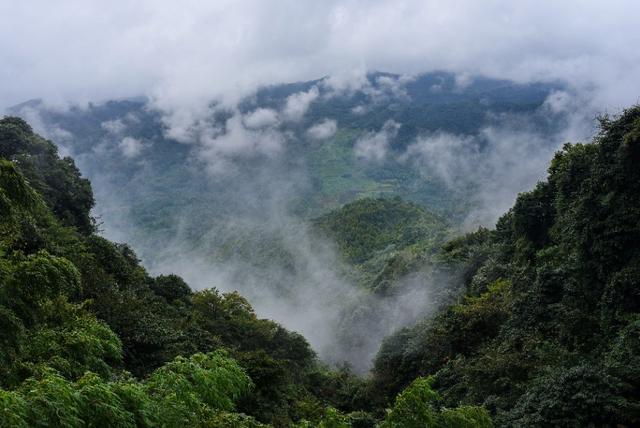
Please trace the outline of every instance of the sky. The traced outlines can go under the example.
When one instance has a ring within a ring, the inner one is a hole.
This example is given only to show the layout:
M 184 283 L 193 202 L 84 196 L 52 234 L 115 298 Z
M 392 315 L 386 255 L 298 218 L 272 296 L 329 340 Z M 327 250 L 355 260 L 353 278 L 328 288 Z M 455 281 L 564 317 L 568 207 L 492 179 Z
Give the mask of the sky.
M 579 89 L 592 91 L 590 98 L 602 110 L 616 110 L 640 100 L 640 37 L 640 1 L 552 1 L 398 0 L 390 1 L 368 0 L 278 1 L 250 0 L 182 1 L 140 0 L 136 1 L 46 0 L 0 0 L 0 109 L 37 97 L 54 106 L 142 95 L 150 96 L 159 108 L 168 110 L 193 109 L 214 99 L 231 106 L 261 85 L 313 79 L 330 75 L 347 86 L 363 69 L 408 74 L 437 70 L 453 71 L 462 76 L 478 74 L 522 81 L 563 79 Z
M 363 86 L 365 72 L 374 70 L 399 74 L 398 80 L 380 80 L 377 84 L 402 97 L 402 84 L 416 74 L 435 70 L 454 71 L 461 86 L 477 74 L 522 82 L 562 80 L 571 90 L 552 94 L 541 108 L 556 112 L 579 112 L 555 141 L 579 141 L 585 127 L 591 131 L 591 112 L 614 112 L 640 101 L 640 1 L 452 0 L 308 0 L 172 0 L 0 0 L 0 111 L 30 99 L 43 99 L 49 109 L 144 95 L 166 120 L 167 136 L 179 142 L 196 144 L 194 151 L 212 176 L 233 173 L 233 161 L 243 153 L 276 157 L 286 146 L 289 138 L 278 130 L 279 124 L 299 121 L 320 92 L 317 86 L 290 96 L 280 112 L 263 107 L 244 114 L 236 106 L 260 86 L 328 77 L 324 89 L 347 91 Z M 296 288 L 289 302 L 263 288 L 264 271 L 255 271 L 244 285 L 232 282 L 235 271 L 247 272 L 246 265 L 215 266 L 183 251 L 182 241 L 166 246 L 168 257 L 158 259 L 168 271 L 179 273 L 198 289 L 210 281 L 254 298 L 257 289 L 264 294 L 252 300 L 261 316 L 269 316 L 304 334 L 321 354 L 336 352 L 335 325 L 345 307 L 359 298 L 337 273 L 334 252 L 312 248 L 306 235 L 287 236 L 296 220 L 274 208 L 263 215 L 283 237 L 301 269 L 295 278 L 283 277 L 281 283 L 314 285 Z M 510 206 L 518 192 L 529 188 L 541 177 L 556 147 L 545 144 L 541 137 L 517 123 L 497 127 L 485 126 L 477 136 L 438 133 L 423 135 L 410 144 L 400 160 L 437 174 L 453 189 L 479 183 L 477 207 L 469 221 L 470 229 L 480 224 L 491 225 Z M 409 284 L 395 301 L 369 304 L 377 318 L 366 319 L 369 331 L 373 321 L 388 329 L 409 323 L 429 309 L 431 288 L 428 283 Z M 389 146 L 403 124 L 390 120 L 379 128 L 366 131 L 354 143 L 354 156 L 361 161 L 380 163 L 390 155 Z M 248 208 L 265 199 L 270 206 L 281 207 L 281 193 L 289 192 L 290 170 L 282 181 L 277 168 L 272 176 L 244 177 L 260 191 L 241 192 Z M 151 147 L 148 143 L 128 135 L 122 120 L 101 123 L 126 161 L 138 162 Z M 317 144 L 337 133 L 339 117 L 326 117 L 304 131 Z M 366 366 L 387 330 L 360 332 L 369 341 L 362 354 L 352 353 L 349 359 Z M 100 206 L 119 208 L 104 177 L 91 176 Z M 223 131 L 200 119 L 210 115 L 211 100 L 232 112 Z M 131 219 L 105 216 L 114 222 L 108 237 L 136 242 L 126 223 Z M 66 140 L 65 129 L 46 134 L 58 142 Z M 489 146 L 481 153 L 475 149 L 480 139 Z M 340 296 L 341 305 L 326 297 Z M 265 198 L 264 187 L 274 192 Z M 258 216 L 262 228 L 266 219 Z

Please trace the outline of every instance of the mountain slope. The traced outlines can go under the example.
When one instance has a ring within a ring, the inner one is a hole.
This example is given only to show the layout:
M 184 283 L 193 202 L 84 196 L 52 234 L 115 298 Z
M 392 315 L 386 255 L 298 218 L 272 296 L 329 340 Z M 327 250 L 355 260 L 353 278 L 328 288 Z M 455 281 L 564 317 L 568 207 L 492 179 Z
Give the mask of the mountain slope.
M 68 218 L 64 213 L 58 218 L 25 178 L 35 174 L 35 183 L 55 195 L 68 193 L 77 182 L 85 183 L 69 159 L 46 164 L 46 170 L 35 171 L 32 166 L 41 152 L 57 159 L 53 144 L 32 133 L 30 127 L 20 119 L 7 118 L 0 120 L 3 154 L 14 161 L 0 160 L 0 313 L 3 319 L 1 360 L 2 386 L 14 392 L 0 391 L 9 400 L 31 403 L 35 398 L 24 394 L 30 384 L 40 394 L 48 383 L 54 382 L 71 394 L 81 390 L 88 381 L 98 388 L 142 388 L 135 385 L 101 384 L 115 376 L 126 376 L 123 368 L 142 378 L 150 377 L 150 384 L 186 364 L 186 360 L 176 360 L 171 367 L 162 365 L 178 357 L 225 349 L 243 363 L 225 362 L 228 354 L 209 354 L 189 362 L 195 371 L 201 363 L 205 371 L 212 368 L 207 358 L 229 366 L 240 383 L 232 399 L 238 406 L 266 421 L 289 417 L 286 401 L 293 396 L 287 391 L 295 385 L 304 388 L 304 378 L 316 366 L 314 355 L 303 338 L 268 320 L 258 319 L 248 302 L 237 293 L 223 294 L 211 289 L 195 294 L 177 275 L 150 277 L 127 245 L 113 243 L 91 233 L 81 233 L 79 228 L 62 224 Z M 34 408 L 16 419 L 26 421 L 48 420 L 47 409 Z M 51 404 L 74 413 L 72 402 Z M 249 382 L 244 380 L 247 371 L 254 379 L 252 392 L 247 395 Z M 86 370 L 96 373 L 97 379 L 82 377 Z M 235 406 L 228 401 L 221 408 L 231 411 Z M 163 415 L 150 414 L 148 424 Z M 210 411 L 220 405 L 209 401 Z M 74 209 L 82 209 L 81 198 Z M 3 410 L 10 413 L 18 408 L 11 407 Z M 163 393 L 150 399 L 164 399 Z M 67 181 L 56 180 L 63 174 Z
M 487 409 L 499 426 L 542 426 L 634 425 L 638 423 L 640 326 L 640 270 L 640 169 L 640 107 L 635 106 L 618 117 L 601 119 L 600 131 L 591 144 L 569 144 L 553 158 L 547 179 L 518 197 L 512 209 L 501 218 L 494 230 L 482 229 L 440 245 L 448 237 L 447 222 L 415 205 L 395 199 L 362 199 L 317 219 L 314 232 L 332 235 L 346 260 L 366 274 L 368 267 L 393 265 L 397 254 L 415 254 L 406 270 L 424 281 L 437 272 L 448 274 L 450 283 L 435 281 L 445 293 L 462 283 L 465 295 L 452 304 L 445 301 L 437 313 L 388 337 L 376 357 L 372 380 L 359 379 L 345 370 L 333 373 L 320 365 L 303 337 L 256 316 L 246 299 L 236 293 L 221 294 L 215 290 L 193 291 L 177 275 L 150 277 L 127 245 L 112 243 L 80 227 L 68 211 L 90 216 L 85 204 L 90 191 L 79 195 L 78 206 L 55 213 L 52 209 L 63 195 L 83 181 L 72 161 L 43 163 L 49 170 L 37 171 L 31 163 L 41 152 L 57 161 L 52 144 L 34 135 L 27 124 L 15 117 L 0 120 L 4 159 L 0 160 L 0 352 L 2 420 L 21 427 L 40 422 L 81 426 L 97 414 L 112 424 L 150 426 L 161 420 L 172 426 L 195 424 L 260 426 L 260 421 L 282 427 L 307 420 L 319 426 L 403 426 L 433 422 L 448 426 L 492 426 Z M 354 318 L 384 307 L 406 286 L 402 269 L 377 305 L 377 293 L 366 294 L 348 314 Z M 368 330 L 351 330 L 369 333 L 379 327 L 366 323 Z M 38 192 L 41 188 L 50 192 L 49 200 Z M 346 341 L 362 338 L 349 334 Z M 90 403 L 104 403 L 97 410 Z
M 447 224 L 443 219 L 412 203 L 403 202 L 400 198 L 388 199 L 377 199 L 366 198 L 357 200 L 318 218 L 313 221 L 315 230 L 335 242 L 346 261 L 354 266 L 362 275 L 359 281 L 368 288 L 383 294 L 393 283 L 412 271 L 418 270 L 431 262 L 447 238 L 449 233 Z
M 434 319 L 397 333 L 386 341 L 376 359 L 374 371 L 377 384 L 396 392 L 418 375 L 434 374 L 436 387 L 449 403 L 465 402 L 483 404 L 496 413 L 499 426 L 540 426 L 635 425 L 640 420 L 638 386 L 640 382 L 636 349 L 640 346 L 638 331 L 640 268 L 640 198 L 640 106 L 625 111 L 619 118 L 602 118 L 599 133 L 592 144 L 567 145 L 553 158 L 547 180 L 539 183 L 534 190 L 520 194 L 512 210 L 503 216 L 494 231 L 482 230 L 452 242 L 445 248 L 451 258 L 465 261 L 467 265 L 467 295 L 463 301 L 446 309 Z
M 88 426 L 98 423 L 110 426 L 235 426 L 240 427 L 293 426 L 373 426 L 382 418 L 381 409 L 376 409 L 366 382 L 346 371 L 332 372 L 319 363 L 303 337 L 288 331 L 273 321 L 258 318 L 247 301 L 237 293 L 222 294 L 214 289 L 193 292 L 181 278 L 174 275 L 150 277 L 126 244 L 116 244 L 76 226 L 63 224 L 70 219 L 63 214 L 56 216 L 47 201 L 30 184 L 31 174 L 43 181 L 33 181 L 54 195 L 64 194 L 78 182 L 89 184 L 80 176 L 71 159 L 59 163 L 53 144 L 38 136 L 19 118 L 0 119 L 3 153 L 10 159 L 27 159 L 29 163 L 0 159 L 0 358 L 0 425 L 24 427 L 38 425 Z M 429 381 L 418 381 L 399 399 L 391 424 L 414 416 L 404 411 L 403 400 L 418 400 L 434 419 L 475 421 L 492 426 L 486 410 L 479 408 L 442 409 Z M 45 171 L 35 171 L 30 161 L 43 152 L 52 158 Z

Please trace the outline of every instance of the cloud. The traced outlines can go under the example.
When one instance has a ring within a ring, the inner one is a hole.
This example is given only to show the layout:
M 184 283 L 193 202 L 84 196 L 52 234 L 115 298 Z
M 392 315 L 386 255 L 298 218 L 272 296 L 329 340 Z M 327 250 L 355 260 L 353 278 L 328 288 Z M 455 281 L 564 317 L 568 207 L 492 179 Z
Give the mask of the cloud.
M 322 80 L 322 87 L 328 91 L 329 96 L 342 95 L 351 95 L 370 85 L 367 75 L 368 70 L 364 64 L 359 64 L 358 66 L 336 71 Z
M 353 114 L 358 115 L 363 115 L 367 113 L 368 112 L 368 108 L 364 105 L 359 105 L 357 106 L 352 108 L 351 111 Z
M 321 86 L 325 91 L 324 98 L 331 98 L 337 96 L 345 96 L 349 97 L 354 95 L 360 93 L 366 97 L 370 103 L 377 104 L 387 101 L 392 98 L 399 99 L 408 99 L 408 94 L 406 90 L 406 84 L 414 80 L 415 76 L 407 74 L 403 74 L 398 76 L 390 75 L 380 75 L 375 77 L 373 83 L 370 77 L 370 71 L 363 65 L 354 68 L 339 71 L 332 75 L 328 76 L 321 81 Z M 359 114 L 358 109 L 354 113 Z M 362 106 L 364 110 L 367 106 Z
M 232 174 L 238 171 L 234 161 L 250 159 L 259 156 L 273 157 L 280 153 L 286 141 L 285 135 L 274 129 L 255 130 L 245 127 L 241 115 L 237 112 L 225 122 L 224 129 L 212 128 L 205 128 L 200 130 L 198 150 L 198 159 L 205 163 L 206 169 L 211 175 L 217 176 L 225 174 Z
M 130 159 L 138 157 L 141 153 L 145 145 L 139 140 L 135 138 L 127 136 L 119 142 L 118 146 L 123 156 Z
M 480 145 L 477 139 L 471 136 L 453 134 L 441 132 L 419 137 L 415 142 L 408 146 L 407 150 L 400 158 L 404 161 L 417 161 L 424 172 L 437 177 L 450 187 L 460 187 L 466 182 L 469 172 L 476 168 L 481 168 L 480 157 Z
M 39 96 L 51 101 L 84 102 L 147 94 L 166 107 L 185 108 L 190 105 L 204 105 L 214 99 L 231 105 L 260 85 L 305 80 L 357 70 L 383 70 L 404 75 L 437 69 L 521 80 L 564 79 L 581 88 L 595 88 L 595 103 L 601 108 L 618 108 L 637 101 L 640 90 L 640 52 L 632 47 L 640 44 L 640 32 L 636 21 L 640 6 L 635 1 L 586 2 L 574 0 L 559 3 L 551 0 L 514 2 L 499 0 L 489 4 L 466 0 L 447 2 L 408 0 L 393 2 L 361 0 L 329 0 L 312 4 L 289 1 L 267 4 L 258 0 L 202 2 L 188 0 L 186 4 L 149 0 L 134 3 L 118 0 L 103 4 L 73 0 L 54 2 L 39 0 L 27 2 L 1 2 L 0 13 L 0 108 Z M 343 80 L 343 87 L 357 82 L 357 78 Z
M 375 162 L 381 162 L 386 158 L 390 142 L 396 136 L 401 125 L 393 120 L 387 120 L 379 132 L 369 132 L 358 138 L 353 148 L 354 156 L 359 160 Z
M 553 113 L 565 113 L 576 109 L 575 98 L 565 91 L 555 91 L 549 95 L 545 101 L 543 106 L 548 109 Z
M 266 108 L 258 108 L 250 113 L 246 114 L 243 118 L 244 125 L 249 128 L 256 129 L 276 125 L 279 121 L 278 114 L 275 110 Z
M 525 130 L 497 127 L 485 127 L 476 136 L 458 135 L 440 132 L 422 136 L 407 148 L 401 159 L 415 164 L 425 175 L 442 181 L 448 190 L 469 203 L 472 208 L 463 224 L 463 228 L 473 229 L 480 225 L 492 227 L 497 219 L 511 207 L 518 193 L 529 189 L 544 177 L 545 168 L 560 143 L 550 144 L 539 134 Z
M 390 93 L 397 98 L 406 98 L 408 95 L 405 86 L 408 83 L 415 80 L 415 76 L 407 75 L 402 75 L 397 78 L 390 76 L 381 76 L 377 77 L 376 82 L 381 89 L 382 93 L 386 92 Z
M 461 91 L 465 89 L 472 83 L 473 83 L 473 77 L 470 73 L 466 72 L 464 72 L 456 75 L 455 80 L 455 88 L 456 90 Z
M 294 121 L 300 121 L 309 108 L 311 103 L 319 97 L 319 91 L 317 86 L 312 86 L 308 91 L 299 92 L 289 96 L 286 101 L 286 104 L 282 113 L 287 120 Z
M 322 121 L 317 123 L 311 127 L 307 131 L 307 135 L 311 138 L 315 140 L 323 140 L 331 137 L 336 134 L 337 128 L 337 123 L 335 120 L 327 119 L 326 118 Z
M 311 89 L 291 95 L 281 111 L 270 110 L 250 112 L 242 122 L 251 130 L 277 125 L 275 121 L 301 121 L 311 104 L 320 96 L 349 95 L 361 90 L 367 98 L 352 113 L 365 114 L 374 103 L 407 96 L 403 88 L 415 73 L 446 69 L 455 73 L 458 89 L 470 83 L 471 76 L 483 75 L 523 82 L 564 80 L 575 94 L 580 94 L 582 115 L 591 117 L 603 111 L 615 112 L 640 100 L 640 50 L 631 48 L 640 44 L 640 33 L 636 20 L 640 6 L 634 1 L 615 0 L 605 3 L 571 0 L 559 3 L 551 0 L 514 2 L 499 0 L 487 5 L 470 0 L 446 2 L 407 0 L 396 2 L 353 0 L 329 0 L 311 5 L 287 0 L 274 5 L 255 0 L 203 2 L 188 0 L 186 4 L 149 0 L 134 2 L 115 0 L 105 5 L 77 0 L 54 2 L 36 0 L 28 2 L 0 2 L 0 110 L 31 98 L 43 98 L 48 106 L 68 107 L 69 103 L 82 106 L 110 99 L 146 95 L 150 101 L 149 107 L 160 112 L 166 137 L 186 144 L 198 144 L 219 137 L 221 124 L 210 121 L 217 112 L 238 110 L 238 103 L 262 86 L 316 79 L 327 76 Z M 372 146 L 361 146 L 363 157 L 383 158 L 386 145 L 382 142 Z M 373 86 L 366 77 L 371 69 L 394 73 L 402 77 L 379 76 Z M 548 108 L 559 108 L 559 99 L 549 101 Z
M 430 178 L 440 180 L 451 192 L 467 202 L 472 208 L 463 224 L 463 228 L 472 229 L 480 225 L 491 227 L 495 225 L 496 220 L 512 206 L 518 193 L 530 190 L 540 180 L 544 179 L 548 165 L 554 154 L 567 141 L 588 141 L 594 130 L 593 117 L 585 114 L 581 107 L 584 101 L 564 91 L 557 91 L 550 94 L 536 113 L 540 121 L 560 113 L 566 114 L 566 120 L 557 132 L 545 133 L 531 125 L 531 117 L 505 116 L 494 117 L 492 123 L 485 126 L 475 135 L 459 135 L 443 132 L 438 132 L 421 135 L 398 157 L 399 161 L 413 165 Z
M 122 133 L 126 128 L 126 126 L 122 120 L 123 119 L 112 120 L 106 121 L 101 123 L 101 128 L 114 135 L 118 135 Z

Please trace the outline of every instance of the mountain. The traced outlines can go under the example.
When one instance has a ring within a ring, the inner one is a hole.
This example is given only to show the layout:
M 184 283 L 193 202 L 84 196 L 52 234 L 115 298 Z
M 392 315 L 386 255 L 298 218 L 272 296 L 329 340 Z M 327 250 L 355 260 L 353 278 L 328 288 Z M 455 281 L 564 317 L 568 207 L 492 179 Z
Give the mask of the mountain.
M 568 144 L 552 159 L 547 178 L 530 191 L 519 195 L 512 209 L 501 218 L 494 230 L 480 230 L 452 241 L 443 248 L 449 257 L 466 263 L 465 298 L 418 325 L 400 331 L 385 341 L 375 361 L 374 382 L 393 395 L 419 375 L 434 374 L 434 387 L 442 393 L 445 404 L 464 403 L 484 404 L 495 416 L 499 426 L 634 426 L 639 420 L 638 324 L 640 268 L 638 241 L 640 237 L 640 169 L 640 106 L 627 109 L 620 117 L 600 119 L 600 131 L 591 144 Z
M 559 108 L 569 91 L 561 82 L 524 84 L 475 76 L 463 79 L 450 73 L 436 72 L 411 77 L 373 72 L 347 84 L 329 76 L 318 80 L 262 88 L 234 106 L 213 102 L 183 117 L 159 106 L 157 100 L 130 99 L 59 109 L 34 101 L 15 107 L 12 112 L 27 119 L 58 145 L 60 152 L 73 156 L 82 172 L 91 180 L 96 203 L 93 213 L 103 235 L 116 241 L 128 242 L 151 274 L 179 274 L 196 290 L 213 286 L 225 291 L 239 290 L 261 314 L 305 335 L 325 361 L 346 360 L 360 371 L 367 371 L 382 335 L 357 353 L 350 349 L 335 349 L 336 320 L 359 300 L 362 288 L 388 289 L 400 274 L 411 273 L 404 265 L 420 258 L 420 247 L 390 250 L 365 265 L 343 256 L 335 244 L 336 233 L 316 233 L 314 221 L 351 202 L 366 198 L 401 198 L 447 221 L 451 230 L 491 225 L 517 194 L 537 182 L 548 158 L 560 145 L 572 116 L 570 110 Z M 391 318 L 376 321 L 394 328 L 410 321 L 428 304 L 426 293 L 412 309 L 402 303 Z M 433 226 L 433 245 L 439 241 L 440 221 L 425 219 L 425 226 Z M 421 288 L 440 289 L 435 277 Z M 301 304 L 311 308 L 303 317 L 298 311 Z M 377 303 L 370 311 L 380 312 Z
M 55 145 L 32 132 L 30 126 L 19 118 L 0 119 L 0 259 L 0 341 L 1 400 L 0 421 L 1 426 L 30 426 L 43 423 L 56 426 L 84 426 L 99 423 L 108 426 L 236 426 L 240 427 L 289 426 L 298 421 L 301 426 L 373 426 L 381 416 L 381 409 L 375 409 L 367 383 L 346 371 L 332 372 L 319 362 L 304 338 L 271 321 L 258 318 L 247 300 L 237 293 L 221 293 L 213 288 L 195 292 L 179 277 L 173 275 L 150 277 L 127 244 L 115 244 L 97 235 L 89 212 L 92 202 L 90 183 L 82 177 L 70 158 L 59 159 Z M 423 403 L 434 419 L 477 421 L 491 427 L 488 413 L 480 408 L 440 409 L 427 402 Z M 412 205 L 400 206 L 394 212 L 409 211 L 419 227 L 431 217 Z M 398 401 L 419 397 L 430 384 L 417 382 Z M 405 418 L 400 404 L 388 423 Z
M 195 290 L 215 287 L 225 292 L 237 291 L 251 303 L 257 313 L 304 335 L 322 360 L 334 365 L 346 362 L 358 373 L 367 373 L 383 338 L 397 329 L 411 324 L 457 296 L 455 269 L 437 267 L 431 262 L 444 238 L 454 231 L 492 225 L 502 210 L 510 206 L 516 194 L 537 182 L 548 159 L 565 139 L 564 129 L 573 121 L 571 110 L 564 108 L 570 92 L 562 83 L 523 84 L 474 76 L 463 79 L 450 73 L 438 72 L 409 77 L 374 72 L 346 85 L 331 76 L 313 81 L 262 88 L 233 107 L 215 102 L 181 116 L 149 99 L 137 98 L 59 109 L 34 100 L 13 109 L 56 143 L 61 153 L 72 156 L 83 173 L 91 180 L 96 203 L 92 211 L 100 234 L 117 242 L 127 242 L 152 275 L 180 275 Z M 423 222 L 413 230 L 391 230 L 376 242 L 364 240 L 366 234 L 377 235 L 379 230 L 363 231 L 359 245 L 380 245 L 376 256 L 364 262 L 350 258 L 341 242 L 344 229 L 331 224 L 330 213 L 347 204 L 342 221 L 368 222 L 369 218 L 348 218 L 347 211 L 358 208 L 357 201 L 400 197 L 414 206 L 378 203 L 389 217 L 407 211 L 407 221 Z M 425 233 L 431 238 L 400 242 L 392 235 Z M 413 215 L 423 209 L 422 221 Z
M 314 228 L 337 244 L 341 254 L 349 263 L 355 266 L 362 276 L 359 282 L 378 293 L 385 293 L 391 284 L 413 270 L 425 265 L 435 256 L 450 234 L 447 222 L 442 218 L 413 203 L 407 203 L 397 197 L 392 199 L 368 198 L 359 199 L 314 220 Z
M 549 138 L 566 125 L 566 113 L 551 111 L 545 104 L 550 95 L 565 90 L 561 83 L 520 84 L 477 76 L 464 83 L 450 73 L 436 72 L 410 78 L 383 73 L 371 73 L 353 90 L 336 89 L 329 79 L 263 88 L 233 109 L 229 107 L 213 109 L 195 122 L 184 124 L 156 107 L 152 101 L 141 99 L 112 101 L 64 110 L 47 108 L 43 103 L 31 102 L 12 108 L 12 114 L 35 120 L 41 130 L 74 156 L 93 183 L 98 196 L 97 212 L 107 217 L 111 211 L 126 218 L 126 225 L 104 225 L 116 231 L 130 225 L 146 261 L 146 247 L 155 247 L 155 239 L 172 239 L 183 232 L 196 239 L 217 223 L 207 213 L 214 211 L 216 217 L 247 215 L 269 207 L 254 201 L 258 196 L 271 199 L 283 197 L 289 211 L 305 217 L 315 217 L 357 198 L 368 196 L 399 196 L 461 221 L 469 213 L 471 188 L 459 194 L 452 192 L 435 172 L 418 168 L 410 162 L 417 154 L 401 157 L 417 137 L 438 133 L 479 137 L 463 148 L 462 156 L 468 156 L 490 144 L 491 135 L 481 133 L 486 129 L 506 126 L 535 132 L 543 139 L 535 149 L 541 152 L 543 143 L 556 148 L 558 143 Z M 257 147 L 245 147 L 244 152 L 224 153 L 216 144 L 220 132 L 241 146 L 247 146 L 245 132 L 258 140 Z M 359 142 L 372 142 L 374 149 L 353 153 Z M 276 156 L 260 148 L 271 144 L 282 144 Z M 291 104 L 306 112 L 294 119 Z M 223 173 L 207 174 L 208 169 L 226 167 Z M 238 193 L 250 195 L 248 202 L 235 197 Z M 314 125 L 329 124 L 324 128 L 316 128 L 316 133 L 310 132 Z M 198 216 L 198 225 L 189 224 L 189 219 Z M 284 198 L 279 191 L 285 187 L 289 194 Z M 243 127 L 233 120 L 242 116 Z
M 300 306 L 316 328 L 314 310 L 320 308 L 327 319 L 341 313 L 332 340 L 357 350 L 372 344 L 350 342 L 381 333 L 376 324 L 358 322 L 386 309 L 406 315 L 424 291 L 430 306 L 419 308 L 405 327 L 388 337 L 376 356 L 371 378 L 355 377 L 348 367 L 333 372 L 318 360 L 305 338 L 257 315 L 245 297 L 212 289 L 194 291 L 177 275 L 150 276 L 127 244 L 116 244 L 96 234 L 97 225 L 90 215 L 94 192 L 71 158 L 60 159 L 55 145 L 35 134 L 21 118 L 0 119 L 0 318 L 1 422 L 10 426 L 28 426 L 44 421 L 54 425 L 83 426 L 99 420 L 110 426 L 198 425 L 207 426 L 376 426 L 390 427 L 432 424 L 439 426 L 632 426 L 638 423 L 638 309 L 640 217 L 640 106 L 632 107 L 617 117 L 602 117 L 598 134 L 589 144 L 568 144 L 554 156 L 545 179 L 519 197 L 493 229 L 482 228 L 457 238 L 451 221 L 417 204 L 394 198 L 361 198 L 310 220 L 290 215 L 281 223 L 263 224 L 263 233 L 249 242 L 261 242 L 273 252 L 263 260 L 294 260 L 289 273 L 314 272 L 319 282 L 298 284 L 281 290 L 278 295 L 319 289 L 322 293 L 295 295 L 316 298 L 345 289 L 355 294 L 336 311 L 331 306 Z M 344 288 L 320 287 L 332 275 L 355 280 L 333 284 Z M 253 229 L 242 230 L 240 221 L 234 239 L 248 236 Z M 303 265 L 327 257 L 321 268 Z M 314 254 L 314 258 L 300 257 L 302 249 Z M 385 321 L 400 319 L 384 316 L 373 319 Z M 262 250 L 246 245 L 256 255 Z

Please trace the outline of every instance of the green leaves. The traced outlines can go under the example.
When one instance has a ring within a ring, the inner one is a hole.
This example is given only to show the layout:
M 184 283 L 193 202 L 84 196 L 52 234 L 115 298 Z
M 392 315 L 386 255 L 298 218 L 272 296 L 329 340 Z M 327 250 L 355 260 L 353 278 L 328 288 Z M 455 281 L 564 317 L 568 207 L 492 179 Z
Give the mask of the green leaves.
M 195 354 L 189 358 L 179 357 L 154 372 L 150 377 L 146 384 L 147 391 L 159 404 L 160 419 L 165 420 L 174 420 L 183 419 L 186 424 L 195 415 L 201 415 L 201 412 L 222 410 L 229 411 L 234 410 L 234 404 L 242 395 L 247 393 L 252 385 L 251 381 L 242 368 L 233 360 L 229 358 L 222 351 L 208 354 Z
M 16 263 L 11 280 L 7 281 L 7 292 L 12 298 L 21 300 L 27 305 L 41 305 L 46 301 L 61 295 L 72 296 L 80 293 L 80 274 L 71 262 L 63 258 L 52 256 L 45 252 L 41 252 Z
M 435 319 L 399 333 L 385 342 L 376 360 L 376 384 L 400 386 L 416 375 L 433 373 L 446 404 L 465 402 L 484 404 L 496 414 L 498 422 L 510 426 L 578 426 L 610 424 L 634 425 L 639 421 L 638 362 L 635 357 L 640 341 L 637 327 L 640 248 L 640 178 L 638 139 L 640 132 L 640 106 L 635 106 L 616 118 L 602 119 L 600 132 L 591 144 L 568 144 L 553 158 L 547 180 L 538 184 L 532 191 L 520 194 L 513 208 L 499 220 L 496 231 L 480 231 L 445 245 L 446 257 L 465 265 L 466 296 L 463 301 L 441 312 Z
M 27 428 L 28 403 L 21 395 L 13 391 L 6 391 L 0 388 L 0 428 Z
M 420 244 L 421 249 L 435 251 L 438 245 L 442 243 L 447 233 L 447 226 L 444 220 L 413 204 L 404 202 L 398 198 L 392 199 L 379 199 L 366 198 L 355 201 L 316 220 L 315 227 L 320 231 L 333 238 L 348 261 L 355 264 L 361 264 L 375 257 L 378 253 L 396 249 L 399 250 L 414 245 Z
M 107 381 L 94 373 L 88 372 L 75 382 L 71 382 L 52 369 L 45 369 L 38 376 L 27 379 L 16 391 L 0 390 L 0 427 L 28 426 L 93 427 L 97 428 L 118 427 L 147 427 L 156 426 L 173 427 L 192 426 L 218 416 L 219 412 L 233 410 L 234 404 L 251 386 L 251 381 L 235 361 L 227 357 L 223 352 L 205 354 L 197 354 L 188 359 L 180 357 L 155 372 L 147 382 L 140 383 L 126 377 L 116 381 Z
M 434 380 L 430 377 L 425 378 L 421 377 L 413 381 L 411 385 L 397 396 L 393 407 L 388 412 L 380 428 L 419 428 L 430 427 L 453 428 L 492 428 L 493 424 L 487 411 L 481 407 L 465 406 L 454 408 L 441 408 L 440 403 L 440 397 L 432 388 Z
M 28 124 L 21 119 L 12 117 L 0 118 L 0 157 L 14 161 L 21 173 L 28 178 L 30 186 L 36 190 L 60 220 L 67 226 L 75 226 L 83 233 L 91 233 L 94 228 L 93 220 L 90 216 L 90 211 L 94 203 L 91 187 L 87 179 L 82 178 L 78 169 L 70 158 L 59 159 L 56 145 L 33 133 Z M 4 187 L 4 183 L 0 182 L 0 187 Z
M 33 373 L 41 364 L 54 368 L 68 379 L 75 379 L 79 377 L 86 371 L 93 371 L 107 379 L 111 374 L 111 364 L 117 364 L 122 358 L 122 345 L 119 339 L 107 325 L 97 320 L 93 316 L 65 301 L 56 301 L 51 309 L 56 311 L 43 324 L 32 329 L 27 336 L 21 353 L 16 365 Z

